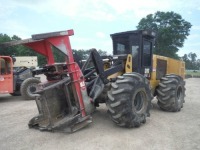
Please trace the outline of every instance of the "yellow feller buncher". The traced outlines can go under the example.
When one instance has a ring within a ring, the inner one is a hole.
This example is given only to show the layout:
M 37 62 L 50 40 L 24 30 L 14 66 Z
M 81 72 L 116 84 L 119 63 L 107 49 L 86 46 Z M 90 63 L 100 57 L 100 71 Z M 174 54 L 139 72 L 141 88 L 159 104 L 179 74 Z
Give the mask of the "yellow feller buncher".
M 3 46 L 8 46 L 22 44 L 29 47 L 47 57 L 47 65 L 34 72 L 36 74 L 44 73 L 46 75 L 48 82 L 40 83 L 35 94 L 39 114 L 29 121 L 29 127 L 44 130 L 52 131 L 57 130 L 65 132 L 73 132 L 83 127 L 92 122 L 91 116 L 95 109 L 101 103 L 106 103 L 109 114 L 114 123 L 120 126 L 130 128 L 137 127 L 146 122 L 146 117 L 150 116 L 149 110 L 151 109 L 151 100 L 156 96 L 158 100 L 158 104 L 161 110 L 175 112 L 180 111 L 183 106 L 185 94 L 185 84 L 184 80 L 185 66 L 184 62 L 165 57 L 151 54 L 155 39 L 155 33 L 151 31 L 143 30 L 130 31 L 112 34 L 111 35 L 113 42 L 113 56 L 100 56 L 96 50 L 92 49 L 89 57 L 85 62 L 78 59 L 77 55 L 73 53 L 70 44 L 69 36 L 74 34 L 73 30 L 56 32 L 32 35 L 31 39 L 0 44 Z M 58 64 L 54 62 L 52 47 L 56 48 L 59 51 L 65 56 L 67 62 Z

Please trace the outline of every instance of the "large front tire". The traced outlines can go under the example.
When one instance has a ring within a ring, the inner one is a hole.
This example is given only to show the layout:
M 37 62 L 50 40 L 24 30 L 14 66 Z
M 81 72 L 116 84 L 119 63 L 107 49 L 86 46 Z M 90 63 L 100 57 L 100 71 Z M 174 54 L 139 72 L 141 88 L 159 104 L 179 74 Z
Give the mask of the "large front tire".
M 139 127 L 141 124 L 146 122 L 146 116 L 150 116 L 149 111 L 151 107 L 151 101 L 152 97 L 150 89 L 149 82 L 146 78 L 141 75 L 137 73 L 128 73 L 130 74 L 125 74 L 122 76 L 117 77 L 117 81 L 111 84 L 111 89 L 108 93 L 108 99 L 106 103 L 108 108 L 108 111 L 111 117 L 111 118 L 117 125 L 130 128 L 133 127 Z
M 29 78 L 24 81 L 23 82 L 21 85 L 20 91 L 23 98 L 28 100 L 35 99 L 35 95 L 34 92 L 36 92 L 38 85 L 40 82 L 40 80 L 36 78 Z
M 157 94 L 158 104 L 161 109 L 165 111 L 175 112 L 180 111 L 183 106 L 185 94 L 185 83 L 181 77 L 177 75 L 166 75 L 166 76 L 161 78 L 159 85 L 157 89 Z

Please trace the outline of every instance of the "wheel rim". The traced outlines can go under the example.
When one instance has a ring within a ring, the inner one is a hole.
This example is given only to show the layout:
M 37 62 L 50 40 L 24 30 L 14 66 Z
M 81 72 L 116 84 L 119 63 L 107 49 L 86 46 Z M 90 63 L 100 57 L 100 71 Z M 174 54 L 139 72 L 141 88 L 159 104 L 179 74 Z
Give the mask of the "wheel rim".
M 147 106 L 146 101 L 146 93 L 145 95 L 144 91 L 138 91 L 134 97 L 133 98 L 133 105 L 132 103 L 133 107 L 132 106 L 133 110 L 134 111 L 139 114 L 142 113 L 144 113 L 142 112 L 146 109 L 143 109 Z
M 36 92 L 37 88 L 37 83 L 36 83 L 29 85 L 27 89 L 27 93 L 30 95 L 34 95 L 33 92 Z
M 182 93 L 182 89 L 180 85 L 177 90 L 176 96 L 178 101 L 181 101 Z

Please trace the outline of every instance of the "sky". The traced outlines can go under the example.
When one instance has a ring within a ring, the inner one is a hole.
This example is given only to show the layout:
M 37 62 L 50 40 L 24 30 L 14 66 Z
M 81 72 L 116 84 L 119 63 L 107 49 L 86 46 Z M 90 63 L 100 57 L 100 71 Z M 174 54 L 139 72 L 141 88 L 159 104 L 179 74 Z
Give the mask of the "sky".
M 186 40 L 183 47 L 178 52 L 179 56 L 192 52 L 197 54 L 197 58 L 200 58 L 200 0 L 139 0 L 141 1 L 135 0 L 0 0 L 0 33 L 6 34 L 10 36 L 17 35 L 23 39 L 30 38 L 32 34 L 67 30 L 69 29 L 73 29 L 75 34 L 70 38 L 72 49 L 89 49 L 94 48 L 103 50 L 112 55 L 112 41 L 109 35 L 114 33 L 132 30 L 136 30 L 136 27 L 141 19 L 149 14 L 153 14 L 157 11 L 173 11 L 181 15 L 183 19 L 184 19 L 192 24 L 190 34 Z

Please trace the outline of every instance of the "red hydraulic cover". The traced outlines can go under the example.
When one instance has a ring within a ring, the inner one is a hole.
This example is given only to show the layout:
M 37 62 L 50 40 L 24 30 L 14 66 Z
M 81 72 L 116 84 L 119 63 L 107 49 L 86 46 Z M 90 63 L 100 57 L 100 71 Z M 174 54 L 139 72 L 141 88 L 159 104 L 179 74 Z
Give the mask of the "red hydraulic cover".
M 32 38 L 33 40 L 37 40 L 29 43 L 24 44 L 37 52 L 46 56 L 48 60 L 48 64 L 53 64 L 54 62 L 54 60 L 52 50 L 52 46 L 54 46 L 59 50 L 66 55 L 66 61 L 68 72 L 71 78 L 72 84 L 74 88 L 73 93 L 74 91 L 75 98 L 79 101 L 80 109 L 82 116 L 83 117 L 87 116 L 86 115 L 83 99 L 81 92 L 82 91 L 87 89 L 85 88 L 83 88 L 84 82 L 84 78 L 80 68 L 79 67 L 75 61 L 74 62 L 73 54 L 70 43 L 69 36 L 73 35 L 74 34 L 73 30 L 66 30 L 68 31 L 64 31 L 48 33 L 33 35 Z

